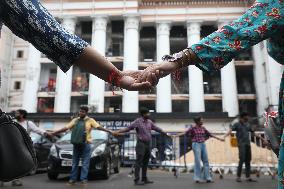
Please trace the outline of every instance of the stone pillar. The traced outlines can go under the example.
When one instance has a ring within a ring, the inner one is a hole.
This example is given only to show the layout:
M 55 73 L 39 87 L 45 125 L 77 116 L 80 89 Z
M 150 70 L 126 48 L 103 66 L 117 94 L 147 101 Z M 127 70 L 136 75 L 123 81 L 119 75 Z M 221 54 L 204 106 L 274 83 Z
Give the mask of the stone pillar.
M 97 107 L 95 108 L 97 112 L 102 113 L 104 112 L 104 101 L 105 85 L 105 81 L 102 80 L 95 76 L 91 74 L 90 73 L 89 87 L 88 105 L 93 106 Z M 93 18 L 92 33 L 92 46 L 96 48 L 102 55 L 105 55 L 106 43 L 106 35 L 107 21 L 107 17 L 105 16 L 97 16 Z
M 1 33 L 0 44 L 0 92 L 0 109 L 2 109 L 2 111 L 9 111 L 8 108 L 8 102 L 9 98 L 8 98 L 10 86 L 14 84 L 12 82 L 9 86 L 9 82 L 11 77 L 11 68 L 12 60 L 11 62 L 13 39 L 13 34 L 7 27 L 3 26 Z
M 139 42 L 139 19 L 140 17 L 136 15 L 128 15 L 125 17 L 124 42 L 124 57 L 123 70 L 138 70 L 138 64 Z M 137 112 L 139 108 L 139 104 L 138 91 L 130 91 L 124 90 L 123 92 L 122 107 L 122 112 L 126 113 Z
M 56 87 L 55 103 L 54 108 L 54 112 L 59 113 L 66 113 L 70 112 L 71 95 L 72 85 L 72 75 L 73 67 L 71 67 L 65 74 L 58 66 L 57 70 Z M 63 20 L 62 24 L 64 28 L 68 30 L 69 32 L 74 33 L 75 31 L 76 23 L 76 19 L 72 17 L 65 17 Z
M 262 52 L 265 54 L 266 59 L 265 63 L 266 63 L 267 84 L 269 101 L 269 105 L 278 105 L 279 97 L 279 91 L 280 83 L 282 75 L 283 69 L 283 65 L 282 65 L 278 63 L 272 58 L 268 55 L 267 51 L 264 51 L 266 52 Z M 266 41 L 265 43 L 265 50 L 266 48 Z
M 189 77 L 189 111 L 192 112 L 205 112 L 204 92 L 203 79 L 203 73 L 200 69 L 193 65 L 190 65 L 188 69 Z M 200 41 L 200 31 L 201 23 L 196 21 L 188 21 L 187 24 L 188 45 L 189 46 L 190 46 Z
M 238 115 L 239 114 L 238 95 L 237 87 L 236 72 L 234 61 L 233 59 L 231 62 L 221 69 L 221 78 L 222 96 L 222 100 L 223 112 L 228 112 L 229 117 L 234 117 Z M 219 28 L 228 23 L 226 22 L 224 22 L 219 24 Z
M 26 72 L 23 97 L 23 105 L 22 103 L 23 109 L 24 109 L 31 113 L 35 113 L 37 110 L 37 94 L 39 86 L 40 68 L 40 61 L 41 53 L 31 44 L 29 44 L 28 57 L 26 64 Z
M 253 51 L 254 67 L 254 79 L 256 91 L 257 107 L 257 112 L 258 116 L 261 116 L 266 108 L 268 107 L 269 103 L 268 93 L 267 88 L 266 74 L 265 65 L 264 51 L 266 51 L 267 50 L 263 47 L 265 46 L 263 45 L 262 49 L 260 44 L 256 44 L 258 45 L 253 46 L 252 53 Z
M 171 75 L 169 75 L 159 80 L 157 87 L 157 92 L 156 107 L 156 111 L 161 113 L 172 112 L 171 88 Z M 157 62 L 161 62 L 164 55 L 170 54 L 170 29 L 171 27 L 170 22 L 159 22 L 161 23 L 157 23 Z

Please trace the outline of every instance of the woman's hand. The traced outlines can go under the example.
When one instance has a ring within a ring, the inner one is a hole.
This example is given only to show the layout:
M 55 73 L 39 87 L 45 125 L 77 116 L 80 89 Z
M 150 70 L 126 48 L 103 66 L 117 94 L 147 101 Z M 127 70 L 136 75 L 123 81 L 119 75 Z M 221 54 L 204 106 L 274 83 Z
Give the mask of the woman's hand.
M 140 81 L 139 78 L 142 77 L 143 71 L 124 71 L 120 73 L 120 75 L 121 77 L 119 81 L 119 87 L 123 88 L 130 91 L 145 91 L 150 90 L 155 86 L 157 85 L 158 81 L 158 75 L 153 74 L 155 73 L 150 73 L 145 81 Z
M 163 63 L 158 63 L 150 66 L 143 70 L 143 72 L 138 78 L 138 82 L 144 82 L 148 81 L 150 82 L 153 80 L 158 81 L 159 79 L 164 77 L 170 74 L 178 69 L 178 64 L 174 62 L 161 62 Z M 157 78 L 154 78 L 155 77 Z

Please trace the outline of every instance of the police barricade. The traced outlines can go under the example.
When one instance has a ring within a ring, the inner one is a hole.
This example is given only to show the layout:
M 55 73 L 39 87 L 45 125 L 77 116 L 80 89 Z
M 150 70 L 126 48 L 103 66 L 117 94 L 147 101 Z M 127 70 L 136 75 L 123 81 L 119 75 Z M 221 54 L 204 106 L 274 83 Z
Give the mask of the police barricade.
M 150 168 L 162 168 L 174 172 L 175 177 L 181 172 L 193 171 L 194 159 L 193 151 L 191 149 L 191 142 L 188 136 L 176 137 L 171 138 L 157 133 L 152 133 L 151 155 L 149 165 Z M 225 143 L 212 138 L 206 141 L 208 156 L 212 174 L 215 173 L 219 174 L 221 179 L 225 174 L 236 174 L 239 159 L 239 155 L 237 145 L 235 142 L 235 133 L 233 132 L 231 136 L 226 138 Z M 269 175 L 274 179 L 277 171 L 277 158 L 275 154 L 263 144 L 261 140 L 254 136 L 251 136 L 251 147 L 252 155 L 251 168 L 253 173 L 254 171 L 258 177 L 262 174 Z M 131 132 L 119 137 L 119 140 L 121 148 L 121 160 L 123 166 L 129 166 L 134 167 L 136 156 L 135 150 L 136 142 L 136 136 L 135 132 Z M 221 137 L 225 134 L 224 132 L 214 133 L 213 134 Z M 264 132 L 255 132 L 259 134 L 264 137 Z M 176 133 L 168 133 L 173 135 Z

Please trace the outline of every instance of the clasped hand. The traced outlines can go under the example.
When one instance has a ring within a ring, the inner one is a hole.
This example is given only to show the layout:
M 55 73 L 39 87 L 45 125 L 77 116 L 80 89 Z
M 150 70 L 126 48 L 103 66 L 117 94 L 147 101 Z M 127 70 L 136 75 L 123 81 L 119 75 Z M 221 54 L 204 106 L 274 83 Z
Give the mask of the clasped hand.
M 164 77 L 175 71 L 177 69 L 177 65 L 173 62 L 161 62 L 163 63 L 159 63 L 149 66 L 143 70 L 135 71 L 123 71 L 121 72 L 120 87 L 131 91 L 137 91 L 150 90 L 158 84 L 160 78 Z

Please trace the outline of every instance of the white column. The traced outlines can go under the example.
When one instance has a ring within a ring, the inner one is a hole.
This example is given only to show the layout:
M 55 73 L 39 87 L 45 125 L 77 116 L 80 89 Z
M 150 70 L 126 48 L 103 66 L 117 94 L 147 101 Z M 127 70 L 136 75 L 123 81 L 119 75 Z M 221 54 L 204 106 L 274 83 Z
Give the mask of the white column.
M 190 65 L 188 69 L 189 79 L 189 111 L 192 112 L 204 112 L 205 110 L 204 96 L 203 75 L 202 71 L 194 65 Z M 188 45 L 190 46 L 200 41 L 200 22 L 193 21 L 189 21 L 188 20 L 187 25 Z
M 165 113 L 166 112 L 172 112 L 171 90 L 171 75 L 169 75 L 159 80 L 157 87 L 157 92 L 156 107 L 156 111 L 159 112 Z M 158 62 L 162 61 L 162 57 L 165 55 L 170 54 L 170 31 L 171 25 L 170 27 L 170 22 L 162 22 L 157 24 L 157 62 Z
M 22 103 L 23 108 L 29 112 L 33 113 L 37 111 L 37 94 L 39 86 L 40 68 L 40 58 L 41 54 L 33 45 L 29 44 L 29 49 L 28 54 L 29 52 L 28 58 L 26 64 L 26 71 L 24 88 L 23 99 L 23 105 Z
M 267 87 L 266 75 L 265 64 L 264 51 L 266 51 L 266 48 L 260 46 L 262 45 L 258 44 L 254 46 L 253 45 L 253 49 L 254 69 L 254 79 L 256 91 L 257 105 L 257 112 L 258 116 L 261 116 L 266 108 L 268 107 L 269 103 Z
M 54 112 L 59 113 L 66 113 L 70 112 L 71 93 L 72 85 L 72 75 L 73 67 L 71 67 L 65 74 L 58 66 L 57 70 L 56 87 L 55 103 L 54 108 Z M 75 31 L 76 23 L 76 19 L 72 17 L 67 17 L 65 18 L 64 18 L 62 23 L 63 27 L 69 31 L 69 32 L 74 33 Z
M 88 104 L 91 106 L 95 106 L 97 112 L 102 113 L 104 112 L 104 98 L 105 86 L 105 82 L 97 77 L 91 74 L 90 73 L 89 85 L 89 89 Z M 92 34 L 92 46 L 96 48 L 96 50 L 103 55 L 105 55 L 106 43 L 106 35 L 107 21 L 107 17 L 105 16 L 98 16 L 93 19 Z
M 11 76 L 12 52 L 13 34 L 8 28 L 4 26 L 2 29 L 1 33 L 0 44 L 0 79 L 1 77 L 0 86 L 0 109 L 1 109 L 8 112 L 8 103 L 9 97 L 8 99 L 9 91 L 9 83 Z
M 266 60 L 266 71 L 268 83 L 267 87 L 268 87 L 269 104 L 272 105 L 278 105 L 279 97 L 279 90 L 281 78 L 282 76 L 283 66 L 275 61 L 274 59 L 270 57 L 266 51 L 265 50 Z M 266 44 L 265 42 L 265 46 L 266 48 Z
M 222 96 L 222 100 L 223 112 L 228 112 L 228 116 L 230 117 L 234 117 L 238 115 L 239 114 L 238 95 L 237 89 L 236 72 L 234 61 L 233 59 L 231 62 L 221 69 L 221 82 Z M 228 23 L 226 21 L 225 23 L 221 23 L 219 24 L 219 28 Z
M 139 17 L 135 15 L 130 15 L 126 17 L 125 16 L 124 43 L 124 57 L 123 70 L 138 70 L 138 55 L 139 49 L 138 51 L 139 45 Z M 138 112 L 139 104 L 138 91 L 130 91 L 124 90 L 123 92 L 122 107 L 122 111 L 126 113 L 137 112 Z

